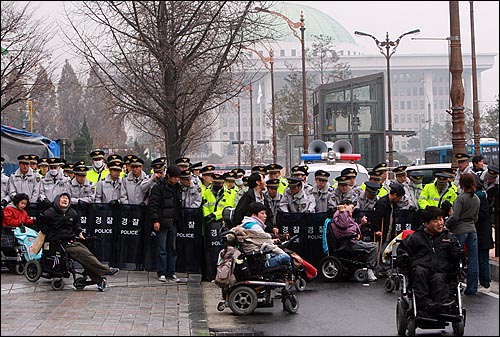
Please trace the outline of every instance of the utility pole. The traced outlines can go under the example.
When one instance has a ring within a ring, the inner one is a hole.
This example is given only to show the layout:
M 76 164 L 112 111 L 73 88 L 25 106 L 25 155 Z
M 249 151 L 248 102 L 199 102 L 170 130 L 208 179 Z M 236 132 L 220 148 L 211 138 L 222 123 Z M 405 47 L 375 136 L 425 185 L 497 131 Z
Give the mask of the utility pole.
M 452 167 L 457 168 L 457 161 L 455 155 L 459 153 L 465 153 L 466 134 L 465 130 L 464 109 L 464 89 L 462 81 L 463 65 L 461 49 L 460 23 L 459 16 L 459 1 L 449 1 L 450 25 L 450 71 L 452 78 L 450 93 L 452 116 L 452 152 L 453 156 L 452 161 Z

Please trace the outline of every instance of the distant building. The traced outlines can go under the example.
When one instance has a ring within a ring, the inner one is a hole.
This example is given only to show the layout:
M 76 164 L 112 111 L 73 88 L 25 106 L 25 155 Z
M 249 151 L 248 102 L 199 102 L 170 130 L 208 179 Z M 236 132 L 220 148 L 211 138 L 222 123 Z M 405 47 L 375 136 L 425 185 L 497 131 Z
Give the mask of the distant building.
M 448 54 L 401 54 L 395 53 L 391 58 L 391 77 L 393 130 L 427 130 L 429 125 L 444 124 L 451 116 L 445 111 L 450 108 L 449 89 L 451 82 Z M 354 77 L 386 72 L 386 60 L 375 47 L 372 55 L 363 55 L 353 36 L 332 17 L 316 9 L 303 5 L 285 3 L 281 13 L 297 22 L 300 17 L 300 11 L 303 10 L 306 21 L 305 39 L 306 47 L 310 47 L 313 35 L 328 35 L 334 38 L 337 52 L 340 57 L 339 62 L 348 63 Z M 259 57 L 253 53 L 249 52 L 256 60 L 257 70 L 264 77 L 253 86 L 253 119 L 254 145 L 257 146 L 257 140 L 269 140 L 269 145 L 258 145 L 271 147 L 272 131 L 270 125 L 266 125 L 264 113 L 271 110 L 271 78 L 267 69 L 260 65 Z M 285 34 L 286 38 L 272 47 L 274 52 L 274 68 L 275 94 L 283 87 L 285 78 L 289 72 L 284 63 L 293 64 L 295 69 L 301 72 L 301 45 L 283 19 L 283 30 L 288 30 L 290 34 Z M 237 109 L 229 106 L 220 112 L 220 130 L 212 135 L 218 141 L 211 143 L 213 152 L 234 162 L 235 155 L 227 153 L 230 142 L 238 140 L 238 122 Z M 465 110 L 472 108 L 472 70 L 470 53 L 462 51 L 463 59 L 463 78 L 465 93 Z M 240 97 L 241 140 L 249 145 L 250 139 L 250 106 L 248 97 Z M 481 101 L 481 73 L 492 68 L 495 61 L 496 53 L 476 53 L 476 59 L 479 99 Z M 403 154 L 408 153 L 408 137 L 393 136 L 394 150 Z M 309 129 L 313 127 L 312 119 L 313 113 L 311 106 L 308 111 L 310 118 Z M 285 163 L 285 152 L 279 151 L 279 162 Z M 261 104 L 257 104 L 259 85 L 262 91 Z M 384 83 L 384 101 L 387 106 L 386 82 Z M 313 72 L 305 62 L 308 75 Z M 286 140 L 278 140 L 283 149 Z M 264 56 L 268 56 L 267 51 L 259 50 Z M 414 153 L 414 159 L 419 158 Z M 312 91 L 307 95 L 313 95 Z

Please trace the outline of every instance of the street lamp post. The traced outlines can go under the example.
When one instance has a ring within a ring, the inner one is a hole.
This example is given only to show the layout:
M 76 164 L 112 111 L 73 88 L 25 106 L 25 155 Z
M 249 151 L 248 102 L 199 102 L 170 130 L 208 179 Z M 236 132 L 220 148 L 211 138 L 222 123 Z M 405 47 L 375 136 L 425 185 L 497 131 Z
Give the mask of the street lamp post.
M 302 79 L 303 113 L 302 130 L 303 128 L 303 153 L 308 153 L 308 123 L 307 100 L 306 75 L 305 62 L 305 23 L 304 14 L 302 10 L 300 16 L 300 22 L 293 22 L 287 17 L 281 13 L 257 7 L 256 6 L 256 10 L 272 14 L 282 18 L 286 21 L 289 27 L 292 31 L 294 36 L 301 42 L 302 56 Z M 301 34 L 300 38 L 297 30 L 300 27 Z
M 256 50 L 244 46 L 241 48 L 249 50 L 253 52 L 258 55 L 266 68 L 270 72 L 271 80 L 271 86 L 272 108 L 272 127 L 273 137 L 272 141 L 273 149 L 273 163 L 277 163 L 278 159 L 277 158 L 277 137 L 276 126 L 275 109 L 274 86 L 274 70 L 273 72 L 274 66 L 273 52 L 272 48 L 269 52 L 269 57 L 264 57 L 261 53 Z M 267 64 L 268 62 L 270 65 L 269 67 Z
M 392 108 L 391 95 L 391 91 L 390 58 L 395 52 L 399 44 L 401 39 L 406 35 L 419 33 L 421 31 L 417 29 L 405 33 L 399 36 L 395 41 L 391 41 L 389 38 L 388 32 L 386 32 L 386 37 L 385 41 L 380 41 L 372 35 L 367 33 L 356 31 L 353 33 L 357 36 L 367 36 L 372 38 L 375 42 L 380 51 L 381 54 L 385 56 L 386 60 L 387 84 L 388 106 L 388 128 L 387 132 L 388 138 L 388 147 L 389 157 L 388 155 L 389 166 L 393 167 L 393 142 L 392 119 Z

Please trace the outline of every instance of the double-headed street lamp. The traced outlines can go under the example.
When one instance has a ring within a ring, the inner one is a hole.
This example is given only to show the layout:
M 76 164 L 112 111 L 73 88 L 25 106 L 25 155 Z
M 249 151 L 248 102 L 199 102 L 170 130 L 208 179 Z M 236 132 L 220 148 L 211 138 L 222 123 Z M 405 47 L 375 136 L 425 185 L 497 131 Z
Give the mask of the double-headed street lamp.
M 402 38 L 407 35 L 419 33 L 420 29 L 416 29 L 405 33 L 401 35 L 394 41 L 390 41 L 389 36 L 387 31 L 385 41 L 380 41 L 376 38 L 373 35 L 357 31 L 353 32 L 357 36 L 367 36 L 372 38 L 375 42 L 380 51 L 381 54 L 385 56 L 386 60 L 387 72 L 387 84 L 388 106 L 388 128 L 387 132 L 388 138 L 389 166 L 393 167 L 393 141 L 392 118 L 391 89 L 390 82 L 391 84 L 390 65 L 390 58 L 395 52 Z
M 274 63 L 273 52 L 272 48 L 269 52 L 269 57 L 264 57 L 261 53 L 256 50 L 246 47 L 242 46 L 243 49 L 249 50 L 253 52 L 258 55 L 266 68 L 270 72 L 271 80 L 271 85 L 272 107 L 272 127 L 273 137 L 272 141 L 273 149 L 273 162 L 276 163 L 278 162 L 277 155 L 277 136 L 276 127 L 275 108 L 274 85 L 274 80 L 273 69 Z M 267 65 L 269 62 L 270 66 Z
M 307 101 L 306 76 L 305 63 L 305 21 L 303 11 L 301 11 L 300 18 L 300 22 L 293 22 L 287 17 L 281 13 L 257 7 L 256 6 L 255 10 L 264 12 L 272 14 L 280 17 L 286 21 L 289 27 L 292 31 L 294 36 L 301 42 L 302 58 L 302 80 L 303 102 L 303 120 L 302 124 L 303 128 L 303 153 L 308 153 L 308 124 Z M 298 27 L 301 32 L 300 38 L 297 32 Z

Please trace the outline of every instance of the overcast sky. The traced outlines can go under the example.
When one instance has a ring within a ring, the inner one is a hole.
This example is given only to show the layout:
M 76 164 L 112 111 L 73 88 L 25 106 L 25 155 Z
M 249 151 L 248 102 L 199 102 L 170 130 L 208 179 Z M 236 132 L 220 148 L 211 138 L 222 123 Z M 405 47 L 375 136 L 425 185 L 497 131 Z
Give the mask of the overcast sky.
M 363 46 L 366 54 L 377 54 L 382 57 L 372 38 L 354 36 L 354 31 L 362 31 L 375 36 L 380 40 L 384 40 L 387 31 L 391 40 L 395 39 L 401 34 L 414 29 L 420 29 L 421 33 L 413 37 L 422 38 L 445 38 L 450 35 L 449 12 L 449 1 L 304 1 L 287 1 L 292 3 L 306 5 L 320 10 L 329 15 L 341 24 L 354 38 L 358 44 Z M 483 53 L 496 53 L 495 64 L 493 68 L 482 73 L 482 82 L 481 86 L 482 94 L 482 104 L 492 104 L 499 92 L 499 1 L 473 1 L 474 17 L 475 45 L 476 55 Z M 406 36 L 400 43 L 397 50 L 397 54 L 430 53 L 448 53 L 448 42 L 444 40 L 412 40 L 410 36 Z M 471 52 L 471 43 L 470 8 L 469 1 L 460 1 L 461 49 L 463 57 Z M 307 30 L 307 17 L 305 23 Z
M 359 45 L 363 46 L 366 54 L 376 54 L 383 58 L 372 39 L 365 37 L 355 37 L 353 31 L 357 30 L 372 34 L 380 40 L 385 39 L 385 35 L 388 31 L 391 41 L 403 33 L 418 28 L 422 32 L 416 38 L 445 38 L 450 35 L 449 16 L 449 1 L 288 1 L 293 3 L 306 5 L 320 10 L 337 20 L 354 38 Z M 482 73 L 482 82 L 480 86 L 483 105 L 493 103 L 499 92 L 499 29 L 499 1 L 474 1 L 474 16 L 475 44 L 476 54 L 485 53 L 493 53 L 497 54 L 494 68 Z M 413 40 L 407 35 L 397 48 L 397 54 L 432 53 L 441 53 L 446 54 L 448 50 L 448 42 L 444 40 Z M 463 55 L 471 53 L 471 47 L 470 8 L 469 1 L 460 1 L 460 13 L 462 52 Z M 54 21 L 61 20 L 62 6 L 62 1 L 47 1 L 45 2 L 36 2 L 39 9 L 37 13 L 44 17 Z

